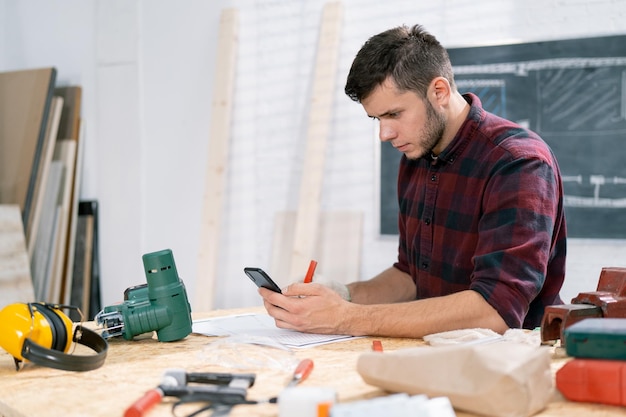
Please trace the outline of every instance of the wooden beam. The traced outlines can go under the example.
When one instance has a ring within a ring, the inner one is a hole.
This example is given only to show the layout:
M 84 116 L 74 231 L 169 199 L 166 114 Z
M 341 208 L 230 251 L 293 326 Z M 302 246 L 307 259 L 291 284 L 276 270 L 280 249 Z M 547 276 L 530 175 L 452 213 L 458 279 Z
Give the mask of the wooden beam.
M 43 201 L 47 188 L 48 172 L 53 156 L 64 103 L 64 98 L 56 96 L 52 100 L 50 113 L 47 119 L 47 125 L 45 134 L 42 145 L 42 154 L 39 163 L 38 175 L 36 180 L 30 212 L 29 213 L 30 217 L 26 223 L 26 239 L 29 255 L 32 259 L 39 230 L 43 207 Z
M 40 174 L 40 165 L 50 109 L 56 76 L 56 68 L 44 68 L 0 73 L 0 151 L 0 204 L 19 204 L 21 209 L 27 235 L 30 227 L 30 213 L 35 186 Z
M 325 162 L 327 139 L 329 135 L 339 48 L 343 9 L 340 2 L 328 2 L 323 8 L 314 73 L 307 130 L 305 156 L 299 193 L 299 198 L 290 263 L 290 269 L 289 279 L 304 274 L 314 252 L 317 243 L 320 218 L 321 192 Z
M 84 156 L 84 125 L 81 118 L 82 86 L 70 86 L 55 89 L 56 93 L 61 95 L 64 99 L 64 110 L 59 128 L 58 139 L 73 139 L 76 143 L 76 157 L 74 166 L 71 168 L 73 181 L 71 194 L 70 209 L 70 221 L 68 229 L 67 254 L 65 261 L 63 276 L 63 287 L 62 304 L 70 304 L 75 255 L 76 239 L 76 233 L 78 218 L 79 195 L 82 178 L 82 163 Z
M 228 148 L 235 76 L 236 56 L 238 41 L 238 10 L 230 8 L 222 11 L 219 28 L 215 79 L 213 85 L 214 91 L 213 95 L 208 152 L 208 160 L 205 181 L 197 267 L 194 296 L 191 307 L 196 311 L 208 311 L 212 309 L 214 300 L 215 278 L 217 271 L 220 230 L 224 200 L 225 179 L 227 170 L 228 154 Z

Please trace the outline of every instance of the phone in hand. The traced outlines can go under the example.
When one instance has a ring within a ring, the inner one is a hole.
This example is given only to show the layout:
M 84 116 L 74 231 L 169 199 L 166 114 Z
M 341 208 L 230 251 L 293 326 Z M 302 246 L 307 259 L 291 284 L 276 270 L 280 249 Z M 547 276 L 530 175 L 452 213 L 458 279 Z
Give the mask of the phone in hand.
M 259 287 L 266 288 L 278 293 L 282 293 L 280 288 L 269 276 L 269 275 L 260 268 L 254 267 L 245 267 L 244 270 L 245 274 Z

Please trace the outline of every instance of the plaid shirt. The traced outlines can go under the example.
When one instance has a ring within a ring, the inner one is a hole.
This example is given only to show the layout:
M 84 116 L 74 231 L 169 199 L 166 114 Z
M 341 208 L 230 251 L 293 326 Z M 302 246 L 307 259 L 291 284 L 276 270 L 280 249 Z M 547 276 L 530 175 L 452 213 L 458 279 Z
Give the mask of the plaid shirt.
M 411 275 L 416 284 L 418 299 L 440 296 L 469 289 L 479 293 L 497 310 L 510 328 L 534 328 L 540 325 L 545 305 L 562 304 L 559 294 L 565 275 L 566 229 L 563 207 L 563 188 L 558 164 L 549 147 L 538 135 L 511 122 L 486 112 L 477 96 L 467 93 L 464 98 L 472 105 L 468 116 L 451 144 L 433 161 L 429 155 L 414 161 L 402 156 L 398 175 L 399 221 L 400 238 L 398 260 L 393 266 Z

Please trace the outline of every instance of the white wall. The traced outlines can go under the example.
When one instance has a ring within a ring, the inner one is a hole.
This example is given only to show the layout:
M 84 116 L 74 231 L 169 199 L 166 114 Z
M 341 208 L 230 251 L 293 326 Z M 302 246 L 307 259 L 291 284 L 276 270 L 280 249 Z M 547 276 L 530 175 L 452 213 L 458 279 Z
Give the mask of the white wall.
M 125 287 L 146 281 L 141 268 L 141 254 L 171 247 L 180 273 L 192 295 L 199 272 L 196 268 L 214 75 L 219 15 L 224 7 L 238 7 L 240 22 L 238 61 L 226 193 L 218 269 L 220 278 L 216 307 L 259 305 L 258 294 L 243 276 L 242 267 L 252 265 L 269 269 L 274 216 L 277 212 L 296 209 L 306 128 L 306 119 L 315 48 L 323 0 L 208 1 L 124 0 L 0 0 L 0 71 L 55 65 L 59 72 L 58 85 L 80 84 L 83 88 L 83 114 L 86 127 L 82 198 L 97 198 L 100 204 L 100 251 L 103 304 L 119 301 Z M 421 23 L 449 47 L 532 41 L 626 33 L 626 0 L 513 0 L 417 2 L 413 0 L 344 0 L 344 15 L 331 135 L 327 152 L 322 208 L 326 210 L 352 210 L 364 213 L 361 279 L 369 278 L 395 260 L 396 240 L 378 237 L 376 218 L 376 145 L 372 125 L 359 106 L 343 95 L 343 84 L 353 56 L 368 37 L 395 25 Z M 581 291 L 594 289 L 601 266 L 626 266 L 625 241 L 569 240 L 568 274 L 563 294 L 566 301 Z

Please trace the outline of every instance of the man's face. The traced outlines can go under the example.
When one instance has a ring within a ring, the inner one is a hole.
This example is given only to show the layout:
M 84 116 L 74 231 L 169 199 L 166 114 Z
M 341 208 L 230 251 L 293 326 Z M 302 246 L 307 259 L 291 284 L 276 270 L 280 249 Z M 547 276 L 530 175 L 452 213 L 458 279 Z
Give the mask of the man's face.
M 446 122 L 444 115 L 437 112 L 428 100 L 424 100 L 412 91 L 404 92 L 398 91 L 393 82 L 388 79 L 379 86 L 365 99 L 361 102 L 368 116 L 379 120 L 380 126 L 379 138 L 383 142 L 391 142 L 392 146 L 404 154 L 410 159 L 415 159 L 431 153 L 441 141 Z M 435 153 L 439 153 L 442 149 L 437 149 Z

